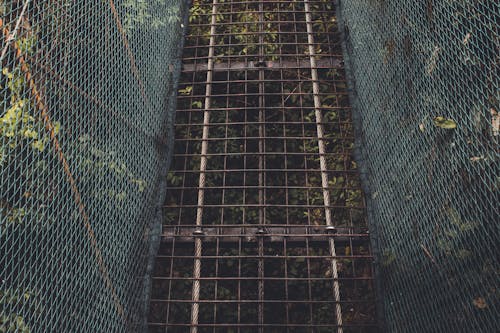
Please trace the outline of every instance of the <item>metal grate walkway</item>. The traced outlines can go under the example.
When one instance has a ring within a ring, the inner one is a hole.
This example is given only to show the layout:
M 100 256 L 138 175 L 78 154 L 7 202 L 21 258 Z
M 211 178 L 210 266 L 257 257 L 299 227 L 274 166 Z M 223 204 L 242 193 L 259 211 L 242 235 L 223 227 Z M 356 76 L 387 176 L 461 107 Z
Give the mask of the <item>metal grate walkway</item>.
M 195 0 L 191 8 L 190 25 L 183 57 L 183 70 L 179 89 L 174 164 L 170 175 L 161 248 L 156 262 L 149 327 L 152 332 L 376 332 L 374 282 L 369 237 L 362 191 L 352 152 L 354 139 L 333 1 L 245 1 Z

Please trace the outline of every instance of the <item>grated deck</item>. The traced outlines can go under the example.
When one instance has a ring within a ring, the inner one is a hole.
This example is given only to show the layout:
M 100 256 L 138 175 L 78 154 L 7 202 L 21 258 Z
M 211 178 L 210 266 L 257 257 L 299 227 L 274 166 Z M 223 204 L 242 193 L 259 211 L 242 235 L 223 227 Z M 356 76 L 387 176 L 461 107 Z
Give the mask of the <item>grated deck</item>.
M 372 259 L 363 195 L 355 162 L 352 157 L 354 137 L 335 12 L 331 1 L 195 1 L 191 7 L 190 25 L 183 56 L 183 71 L 179 88 L 174 163 L 169 179 L 161 248 L 156 263 L 149 325 L 151 332 L 377 332 Z

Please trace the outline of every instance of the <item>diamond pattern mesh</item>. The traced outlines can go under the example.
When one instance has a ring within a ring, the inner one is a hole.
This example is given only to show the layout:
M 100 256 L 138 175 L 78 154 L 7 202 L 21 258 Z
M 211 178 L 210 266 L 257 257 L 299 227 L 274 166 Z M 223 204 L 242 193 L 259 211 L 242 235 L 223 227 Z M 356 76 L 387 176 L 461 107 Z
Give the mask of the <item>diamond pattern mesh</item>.
M 499 139 L 499 34 L 500 8 L 497 1 L 382 1 L 339 1 L 341 20 L 351 77 L 355 84 L 355 99 L 359 128 L 358 135 L 363 151 L 365 174 L 369 177 L 368 188 L 372 228 L 377 231 L 383 297 L 388 332 L 492 332 L 498 330 L 500 314 L 498 285 L 499 269 Z
M 64 1 L 25 1 L 2 0 L 0 4 L 1 21 L 0 136 L 0 332 L 121 332 L 136 330 L 142 319 L 140 314 L 146 295 L 143 284 L 153 243 L 157 194 L 162 193 L 159 175 L 165 174 L 172 131 L 180 40 L 182 36 L 181 18 L 184 9 L 180 1 Z

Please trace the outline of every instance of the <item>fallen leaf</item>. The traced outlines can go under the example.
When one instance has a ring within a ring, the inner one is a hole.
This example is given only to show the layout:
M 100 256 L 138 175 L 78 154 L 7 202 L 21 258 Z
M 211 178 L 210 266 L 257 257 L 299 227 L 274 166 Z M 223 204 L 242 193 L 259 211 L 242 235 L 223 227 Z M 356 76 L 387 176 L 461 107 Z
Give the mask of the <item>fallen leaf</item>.
M 464 41 L 463 39 L 463 44 L 466 45 L 468 44 L 471 37 L 472 37 L 471 33 L 467 33 L 465 36 Z
M 193 87 L 191 86 L 187 86 L 187 87 L 183 89 L 179 89 L 178 92 L 179 94 L 184 95 L 190 95 L 192 93 L 193 89 Z
M 482 160 L 486 160 L 487 159 L 483 156 L 474 156 L 470 158 L 470 161 L 473 162 L 477 162 Z
M 203 105 L 201 101 L 194 101 L 192 104 L 193 107 L 198 108 L 202 108 Z
M 452 223 L 457 226 L 459 226 L 463 224 L 459 213 L 457 210 L 452 207 L 449 207 L 449 206 L 445 208 L 446 210 L 446 212 L 451 223 Z
M 434 125 L 440 128 L 447 129 L 454 129 L 457 127 L 457 123 L 454 120 L 439 116 L 433 119 Z
M 500 135 L 500 117 L 498 113 L 495 109 L 491 108 L 490 110 L 491 116 L 491 122 L 492 126 L 493 136 L 497 136 Z
M 390 265 L 397 260 L 396 256 L 391 250 L 387 249 L 383 252 L 382 256 L 382 260 L 381 264 L 386 267 L 390 266 Z
M 478 308 L 481 309 L 485 309 L 487 306 L 486 300 L 482 297 L 479 297 L 473 300 L 473 304 Z
M 439 56 L 441 49 L 437 45 L 432 53 L 427 66 L 427 72 L 429 76 L 431 76 L 436 68 Z

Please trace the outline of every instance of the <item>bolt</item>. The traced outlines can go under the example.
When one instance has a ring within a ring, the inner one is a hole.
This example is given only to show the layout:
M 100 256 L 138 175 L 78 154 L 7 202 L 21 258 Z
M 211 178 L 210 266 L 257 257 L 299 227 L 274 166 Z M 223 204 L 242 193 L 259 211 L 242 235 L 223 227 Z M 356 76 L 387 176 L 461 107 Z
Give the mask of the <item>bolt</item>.
M 197 229 L 193 231 L 193 235 L 198 237 L 200 236 L 204 236 L 205 234 L 202 230 L 201 228 L 197 228 Z
M 327 226 L 325 229 L 328 234 L 335 234 L 337 233 L 337 229 L 333 226 Z

